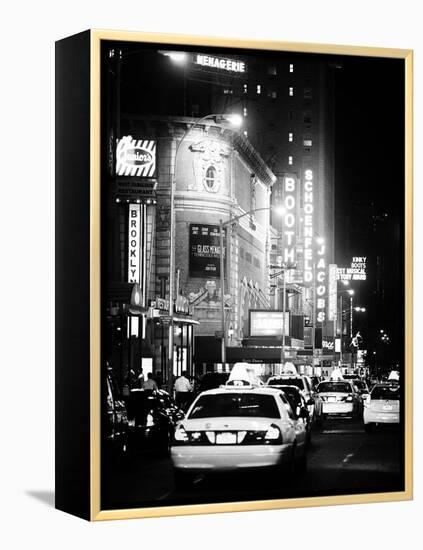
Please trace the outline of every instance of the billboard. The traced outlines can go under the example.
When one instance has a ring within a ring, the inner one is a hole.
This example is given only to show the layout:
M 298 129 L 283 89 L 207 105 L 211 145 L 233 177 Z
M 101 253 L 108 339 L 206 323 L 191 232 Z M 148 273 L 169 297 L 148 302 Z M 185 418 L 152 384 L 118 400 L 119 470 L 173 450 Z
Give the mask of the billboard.
M 207 278 L 220 278 L 220 227 L 215 225 L 190 224 L 189 231 L 189 274 L 192 277 Z M 225 239 L 225 229 L 223 236 Z M 225 257 L 225 248 L 223 252 Z
M 279 310 L 249 310 L 250 332 L 250 336 L 253 337 L 265 337 L 274 336 L 278 338 L 282 338 L 283 316 L 283 312 Z M 290 312 L 285 310 L 285 335 L 290 336 Z

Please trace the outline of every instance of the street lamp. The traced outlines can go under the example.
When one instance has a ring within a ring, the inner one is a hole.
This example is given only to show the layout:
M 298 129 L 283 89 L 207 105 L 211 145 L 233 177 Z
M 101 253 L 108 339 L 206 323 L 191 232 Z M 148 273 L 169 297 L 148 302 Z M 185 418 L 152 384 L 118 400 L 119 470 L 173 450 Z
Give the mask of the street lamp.
M 173 158 L 173 163 L 171 167 L 170 209 L 170 256 L 169 279 L 169 329 L 167 383 L 169 394 L 172 390 L 173 361 L 174 313 L 175 269 L 175 203 L 175 198 L 176 178 L 178 154 L 182 144 L 186 138 L 193 130 L 204 122 L 209 119 L 213 119 L 216 124 L 227 121 L 230 125 L 239 126 L 242 121 L 242 116 L 234 114 L 222 114 L 209 114 L 202 117 L 193 123 L 185 132 L 177 144 Z
M 226 346 L 227 338 L 225 324 L 225 316 L 224 293 L 225 286 L 224 279 L 224 253 L 223 255 L 224 245 L 223 236 L 225 228 L 242 218 L 256 212 L 269 210 L 273 210 L 280 215 L 285 214 L 285 209 L 282 207 L 276 207 L 268 206 L 270 207 L 265 207 L 253 209 L 235 217 L 231 218 L 225 222 L 220 219 L 219 229 L 220 237 L 220 276 L 221 298 L 221 330 L 222 334 L 221 347 L 221 356 L 222 368 L 226 369 Z M 284 329 L 284 318 L 283 320 L 283 331 Z
M 351 312 L 352 310 L 352 299 L 354 294 L 354 290 L 352 289 L 346 289 L 342 291 L 339 291 L 340 299 L 340 354 L 340 365 L 342 365 L 343 357 L 342 358 L 343 334 L 343 294 L 346 293 L 350 296 Z M 350 318 L 351 326 L 352 328 L 352 322 Z M 351 333 L 351 329 L 350 327 L 350 331 Z

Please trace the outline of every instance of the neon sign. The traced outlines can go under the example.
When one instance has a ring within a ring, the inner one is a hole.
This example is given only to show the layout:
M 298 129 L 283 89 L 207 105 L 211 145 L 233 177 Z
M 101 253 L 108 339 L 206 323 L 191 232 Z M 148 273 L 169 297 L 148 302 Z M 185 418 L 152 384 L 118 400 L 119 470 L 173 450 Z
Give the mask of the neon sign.
M 283 178 L 284 206 L 286 213 L 284 217 L 282 250 L 283 254 L 283 263 L 286 264 L 290 263 L 294 264 L 296 260 L 296 221 L 297 191 L 296 180 L 293 176 L 288 176 Z
M 194 58 L 194 63 L 203 66 L 233 72 L 237 72 L 242 73 L 246 72 L 246 66 L 245 62 L 225 58 L 221 58 L 204 55 L 197 54 Z
M 313 280 L 313 215 L 314 211 L 313 196 L 313 172 L 310 168 L 305 171 L 304 194 L 304 283 L 311 283 Z
M 365 281 L 367 276 L 366 275 L 366 263 L 367 257 L 360 256 L 360 257 L 354 256 L 352 260 L 350 267 L 346 268 L 337 268 L 337 279 L 343 281 L 352 281 L 350 280 L 359 281 Z
M 316 294 L 316 321 L 321 323 L 325 321 L 326 317 L 326 295 L 327 291 L 326 280 L 326 269 L 325 248 L 325 244 L 321 243 L 317 249 L 316 252 L 317 259 L 316 272 L 315 290 Z

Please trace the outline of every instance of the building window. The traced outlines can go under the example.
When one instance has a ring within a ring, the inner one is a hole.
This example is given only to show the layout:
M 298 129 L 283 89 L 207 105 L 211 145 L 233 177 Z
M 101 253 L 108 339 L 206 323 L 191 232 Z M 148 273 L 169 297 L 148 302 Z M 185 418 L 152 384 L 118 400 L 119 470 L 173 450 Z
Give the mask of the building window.
M 294 89 L 293 87 L 289 87 L 289 96 L 292 96 L 290 97 L 294 96 Z
M 271 75 L 277 75 L 277 68 L 274 66 L 269 66 L 268 69 L 268 74 Z
M 312 116 L 311 111 L 305 111 L 303 116 L 303 120 L 305 124 L 307 124 L 311 125 L 312 121 Z
M 277 92 L 274 90 L 269 90 L 267 95 L 272 99 L 276 99 L 277 97 Z
M 261 86 L 259 83 L 257 86 L 257 94 L 261 94 Z
M 289 142 L 293 142 L 293 134 L 291 131 L 288 135 L 288 138 Z
M 291 165 L 293 164 L 293 156 L 289 156 L 288 159 L 288 164 Z
M 256 268 L 260 268 L 260 261 L 255 255 L 253 258 L 253 264 Z
M 252 257 L 251 253 L 247 252 L 245 254 L 245 258 L 247 262 L 251 263 L 252 261 Z
M 289 72 L 292 73 L 294 72 L 294 66 L 295 65 L 291 64 L 289 66 Z
M 211 190 L 215 187 L 216 181 L 216 169 L 212 166 L 211 166 L 207 169 L 205 177 L 205 184 L 207 189 Z
M 247 109 L 248 108 L 244 107 L 243 112 L 243 116 L 246 117 L 247 115 Z
M 246 84 L 244 84 L 243 87 L 244 94 L 247 94 L 248 92 L 248 85 Z
M 310 87 L 305 87 L 304 90 L 304 99 L 312 99 L 312 88 Z

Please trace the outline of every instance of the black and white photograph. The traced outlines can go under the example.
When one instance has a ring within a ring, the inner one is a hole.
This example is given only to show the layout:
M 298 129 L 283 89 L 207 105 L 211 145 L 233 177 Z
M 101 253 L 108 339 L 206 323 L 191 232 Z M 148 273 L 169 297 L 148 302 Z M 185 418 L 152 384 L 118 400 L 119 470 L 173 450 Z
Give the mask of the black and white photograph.
M 277 49 L 162 44 L 125 40 L 101 40 L 101 176 L 101 510 L 209 504 L 269 502 L 334 496 L 400 494 L 406 490 L 406 298 L 405 57 L 373 52 L 322 53 Z

